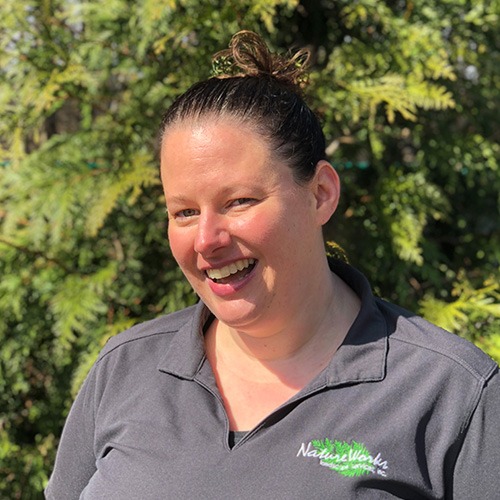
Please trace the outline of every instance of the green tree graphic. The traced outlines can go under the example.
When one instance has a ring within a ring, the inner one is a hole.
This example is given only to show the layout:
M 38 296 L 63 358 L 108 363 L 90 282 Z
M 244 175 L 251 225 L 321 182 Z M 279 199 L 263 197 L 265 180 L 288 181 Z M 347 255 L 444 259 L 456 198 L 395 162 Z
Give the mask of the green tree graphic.
M 335 455 L 320 460 L 325 464 L 330 464 L 335 472 L 348 477 L 357 477 L 370 473 L 368 467 L 371 466 L 371 461 L 367 458 L 371 455 L 367 448 L 361 443 L 354 441 L 350 444 L 346 442 L 336 441 L 332 442 L 327 437 L 323 440 L 313 440 L 312 443 L 315 449 L 320 453 L 327 453 L 330 455 Z M 347 457 L 346 461 L 342 460 L 342 457 Z

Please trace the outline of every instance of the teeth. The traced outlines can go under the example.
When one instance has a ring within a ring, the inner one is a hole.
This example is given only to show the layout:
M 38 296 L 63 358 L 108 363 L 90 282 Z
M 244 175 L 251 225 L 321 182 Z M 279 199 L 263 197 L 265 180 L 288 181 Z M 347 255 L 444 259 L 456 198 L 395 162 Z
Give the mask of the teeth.
M 229 277 L 229 276 L 249 267 L 249 266 L 254 264 L 255 260 L 253 259 L 241 259 L 229 265 L 219 269 L 211 269 L 207 270 L 207 274 L 209 278 L 214 279 L 221 279 Z

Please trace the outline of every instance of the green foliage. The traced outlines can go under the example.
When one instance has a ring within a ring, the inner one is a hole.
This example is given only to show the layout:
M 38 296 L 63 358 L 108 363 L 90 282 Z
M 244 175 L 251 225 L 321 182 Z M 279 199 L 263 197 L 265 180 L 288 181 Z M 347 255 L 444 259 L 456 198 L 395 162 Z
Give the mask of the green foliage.
M 273 47 L 284 51 L 291 46 L 310 46 L 313 56 L 309 101 L 322 117 L 328 143 L 328 154 L 343 180 L 343 203 L 325 233 L 334 242 L 328 250 L 367 272 L 378 293 L 476 342 L 496 359 L 500 359 L 498 264 L 500 256 L 498 206 L 500 188 L 496 100 L 500 79 L 498 18 L 499 0 L 405 2 L 306 0 L 151 0 L 131 1 L 0 0 L 0 277 L 0 490 L 5 498 L 39 498 L 50 471 L 61 427 L 74 395 L 107 338 L 136 323 L 196 301 L 171 256 L 166 237 L 166 223 L 155 152 L 156 134 L 162 111 L 191 84 L 210 75 L 210 55 L 225 47 L 235 31 L 248 28 L 262 33 Z
M 481 330 L 482 322 L 486 323 L 495 322 L 498 327 L 500 316 L 500 283 L 491 279 L 485 282 L 483 287 L 475 290 L 467 280 L 462 277 L 455 283 L 451 294 L 454 299 L 450 301 L 445 301 L 438 299 L 430 293 L 424 296 L 420 302 L 420 307 L 423 314 L 428 320 L 450 331 L 454 331 L 474 340 L 481 338 Z M 497 331 L 490 340 L 482 340 L 487 343 L 491 341 L 493 347 L 500 341 L 500 335 Z
M 414 263 L 420 266 L 423 264 L 422 245 L 424 238 L 423 233 L 429 219 L 440 220 L 444 218 L 449 211 L 448 201 L 440 189 L 426 180 L 424 172 L 421 170 L 405 174 L 401 168 L 390 168 L 385 176 L 379 180 L 376 192 L 376 198 L 380 201 L 379 228 L 385 226 L 387 234 L 391 236 L 393 250 L 401 260 Z
M 386 115 L 389 123 L 394 123 L 396 112 L 399 112 L 405 120 L 416 121 L 417 108 L 430 109 L 443 109 L 454 107 L 455 103 L 449 92 L 442 86 L 437 86 L 425 81 L 412 81 L 399 74 L 387 74 L 377 79 L 368 79 L 346 83 L 345 87 L 350 97 L 356 96 L 358 100 L 354 101 L 357 107 L 353 108 L 353 114 L 357 121 L 362 115 L 369 113 L 373 120 L 376 114 L 378 106 L 384 102 L 386 106 Z

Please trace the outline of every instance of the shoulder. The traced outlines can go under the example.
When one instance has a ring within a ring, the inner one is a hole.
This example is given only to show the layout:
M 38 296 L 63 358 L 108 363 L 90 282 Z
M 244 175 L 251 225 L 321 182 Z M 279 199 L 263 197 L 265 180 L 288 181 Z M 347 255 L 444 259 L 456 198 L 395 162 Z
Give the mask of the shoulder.
M 470 342 L 437 326 L 430 323 L 424 319 L 402 308 L 377 298 L 377 304 L 380 310 L 385 317 L 389 328 L 389 342 L 398 351 L 402 349 L 408 356 L 410 352 L 422 363 L 431 367 L 436 364 L 445 369 L 460 373 L 467 379 L 467 374 L 473 379 L 483 384 L 487 382 L 498 369 L 498 365 L 486 354 Z
M 182 327 L 195 318 L 197 306 L 195 305 L 170 314 L 159 317 L 136 325 L 115 336 L 110 338 L 100 354 L 98 360 L 99 361 L 113 352 L 123 347 L 127 346 L 131 347 L 140 344 L 161 342 L 163 344 L 168 344 L 175 333 L 177 333 Z

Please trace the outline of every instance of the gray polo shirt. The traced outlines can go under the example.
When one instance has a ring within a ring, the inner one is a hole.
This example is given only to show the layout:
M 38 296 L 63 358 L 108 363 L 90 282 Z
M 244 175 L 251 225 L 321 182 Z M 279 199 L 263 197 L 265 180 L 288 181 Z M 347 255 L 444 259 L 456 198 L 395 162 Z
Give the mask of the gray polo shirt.
M 469 343 L 446 332 L 405 311 L 373 297 L 368 282 L 357 270 L 336 261 L 332 269 L 357 292 L 362 301 L 361 311 L 343 343 L 328 366 L 310 384 L 247 433 L 232 449 L 229 445 L 229 422 L 209 363 L 205 357 L 202 333 L 210 314 L 203 303 L 135 327 L 111 339 L 101 353 L 73 405 L 60 441 L 56 464 L 45 495 L 50 499 L 210 499 L 399 498 L 412 499 L 427 498 L 484 499 L 500 498 L 500 388 L 497 364 Z

